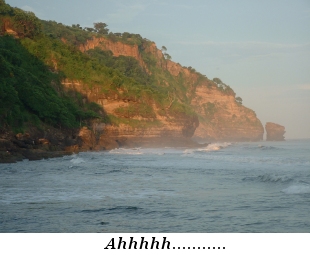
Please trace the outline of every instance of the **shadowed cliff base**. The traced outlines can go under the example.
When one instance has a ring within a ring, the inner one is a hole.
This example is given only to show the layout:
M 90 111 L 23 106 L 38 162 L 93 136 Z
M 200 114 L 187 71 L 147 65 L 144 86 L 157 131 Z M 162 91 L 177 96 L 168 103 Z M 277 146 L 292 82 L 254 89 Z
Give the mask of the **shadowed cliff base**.
M 13 135 L 12 133 L 7 133 L 0 138 L 0 163 L 15 163 L 24 159 L 33 160 L 38 160 L 63 156 L 86 151 L 99 151 L 110 150 L 118 148 L 130 148 L 141 147 L 150 148 L 173 147 L 177 147 L 196 148 L 205 146 L 208 144 L 200 144 L 186 137 L 181 138 L 175 137 L 125 137 L 111 138 L 106 136 L 102 136 L 98 140 L 92 131 L 86 128 L 82 128 L 75 136 L 67 132 L 60 133 L 54 130 L 44 134 L 35 133 L 29 134 L 30 133 Z M 39 138 L 37 137 L 49 137 L 47 138 Z

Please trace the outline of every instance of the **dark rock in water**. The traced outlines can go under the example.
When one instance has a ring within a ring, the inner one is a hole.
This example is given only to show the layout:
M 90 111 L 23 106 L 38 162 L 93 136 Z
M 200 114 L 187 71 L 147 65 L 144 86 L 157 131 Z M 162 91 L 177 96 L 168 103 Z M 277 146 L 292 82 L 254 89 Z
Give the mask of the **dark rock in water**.
M 265 127 L 267 135 L 266 140 L 269 141 L 285 141 L 284 135 L 285 131 L 285 127 L 275 123 L 269 122 L 267 122 Z

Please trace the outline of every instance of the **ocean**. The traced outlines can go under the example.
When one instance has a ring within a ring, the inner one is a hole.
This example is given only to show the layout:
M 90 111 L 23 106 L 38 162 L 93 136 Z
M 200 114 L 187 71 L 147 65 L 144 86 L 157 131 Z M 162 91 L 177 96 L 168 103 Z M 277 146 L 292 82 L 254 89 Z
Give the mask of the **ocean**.
M 283 142 L 231 143 L 212 143 L 205 147 L 196 149 L 188 148 L 149 148 L 115 149 L 110 151 L 81 153 L 68 156 L 37 161 L 24 161 L 12 164 L 0 164 L 0 232 L 55 233 L 63 232 L 98 233 L 144 233 L 148 232 L 171 233 L 281 233 L 310 232 L 310 139 L 303 140 L 290 140 Z

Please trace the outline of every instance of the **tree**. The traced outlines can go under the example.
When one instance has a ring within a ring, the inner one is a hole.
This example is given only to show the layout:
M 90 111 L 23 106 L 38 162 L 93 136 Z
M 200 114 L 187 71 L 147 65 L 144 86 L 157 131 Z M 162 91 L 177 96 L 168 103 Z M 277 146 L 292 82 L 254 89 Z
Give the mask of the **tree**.
M 218 85 L 220 85 L 224 83 L 218 78 L 213 78 L 213 81 Z
M 94 29 L 93 28 L 85 27 L 84 30 L 90 32 L 94 32 Z
M 109 29 L 107 29 L 107 25 L 106 23 L 98 22 L 99 23 L 94 23 L 94 27 L 95 31 L 99 34 L 108 34 Z
M 162 46 L 161 50 L 163 51 L 167 51 L 167 48 L 164 46 Z
M 242 104 L 242 100 L 243 101 L 241 97 L 236 97 L 235 99 L 237 103 Z
M 171 56 L 167 53 L 164 53 L 165 59 L 171 60 Z
M 0 14 L 5 15 L 5 14 L 9 14 L 11 11 L 10 17 L 12 13 L 12 8 L 8 5 L 6 4 L 4 0 L 0 0 Z
M 24 11 L 20 9 L 16 8 L 14 11 L 15 14 L 14 19 L 14 25 L 17 32 L 21 37 L 29 37 L 31 38 L 37 35 L 41 32 L 41 23 L 39 19 L 37 18 L 33 12 Z

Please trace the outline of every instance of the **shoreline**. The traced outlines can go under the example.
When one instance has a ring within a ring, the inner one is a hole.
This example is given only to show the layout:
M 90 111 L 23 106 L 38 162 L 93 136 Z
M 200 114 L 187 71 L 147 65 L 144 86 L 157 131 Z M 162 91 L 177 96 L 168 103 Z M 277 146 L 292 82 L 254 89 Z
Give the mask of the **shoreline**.
M 19 141 L 15 139 L 8 140 L 6 139 L 0 139 L 0 163 L 17 163 L 18 161 L 22 161 L 26 159 L 30 161 L 52 158 L 61 157 L 74 154 L 74 153 L 87 152 L 109 151 L 114 149 L 123 148 L 135 148 L 139 147 L 146 148 L 156 148 L 173 147 L 198 148 L 205 147 L 211 143 L 206 143 L 200 144 L 188 138 L 178 138 L 180 139 L 172 138 L 133 138 L 129 139 L 126 139 L 121 142 L 119 140 L 115 140 L 114 146 L 109 146 L 109 148 L 99 149 L 86 149 L 82 147 L 75 146 L 74 150 L 70 150 L 70 147 L 65 148 L 62 150 L 51 150 L 52 147 L 47 144 L 34 145 Z
M 128 149 L 141 147 L 142 148 L 162 148 L 166 147 L 185 148 L 200 148 L 205 147 L 212 143 L 235 142 L 258 142 L 260 141 L 230 140 L 201 140 L 205 143 L 199 143 L 197 139 L 181 137 L 167 137 L 169 136 L 161 137 L 111 137 L 106 139 L 99 145 L 92 146 L 88 139 L 78 141 L 75 139 L 68 143 L 61 140 L 48 140 L 43 138 L 34 140 L 30 139 L 29 135 L 25 134 L 20 136 L 16 135 L 3 138 L 0 138 L 0 163 L 15 163 L 27 159 L 30 161 L 60 157 L 82 152 L 92 152 L 109 151 L 114 149 L 123 148 Z

